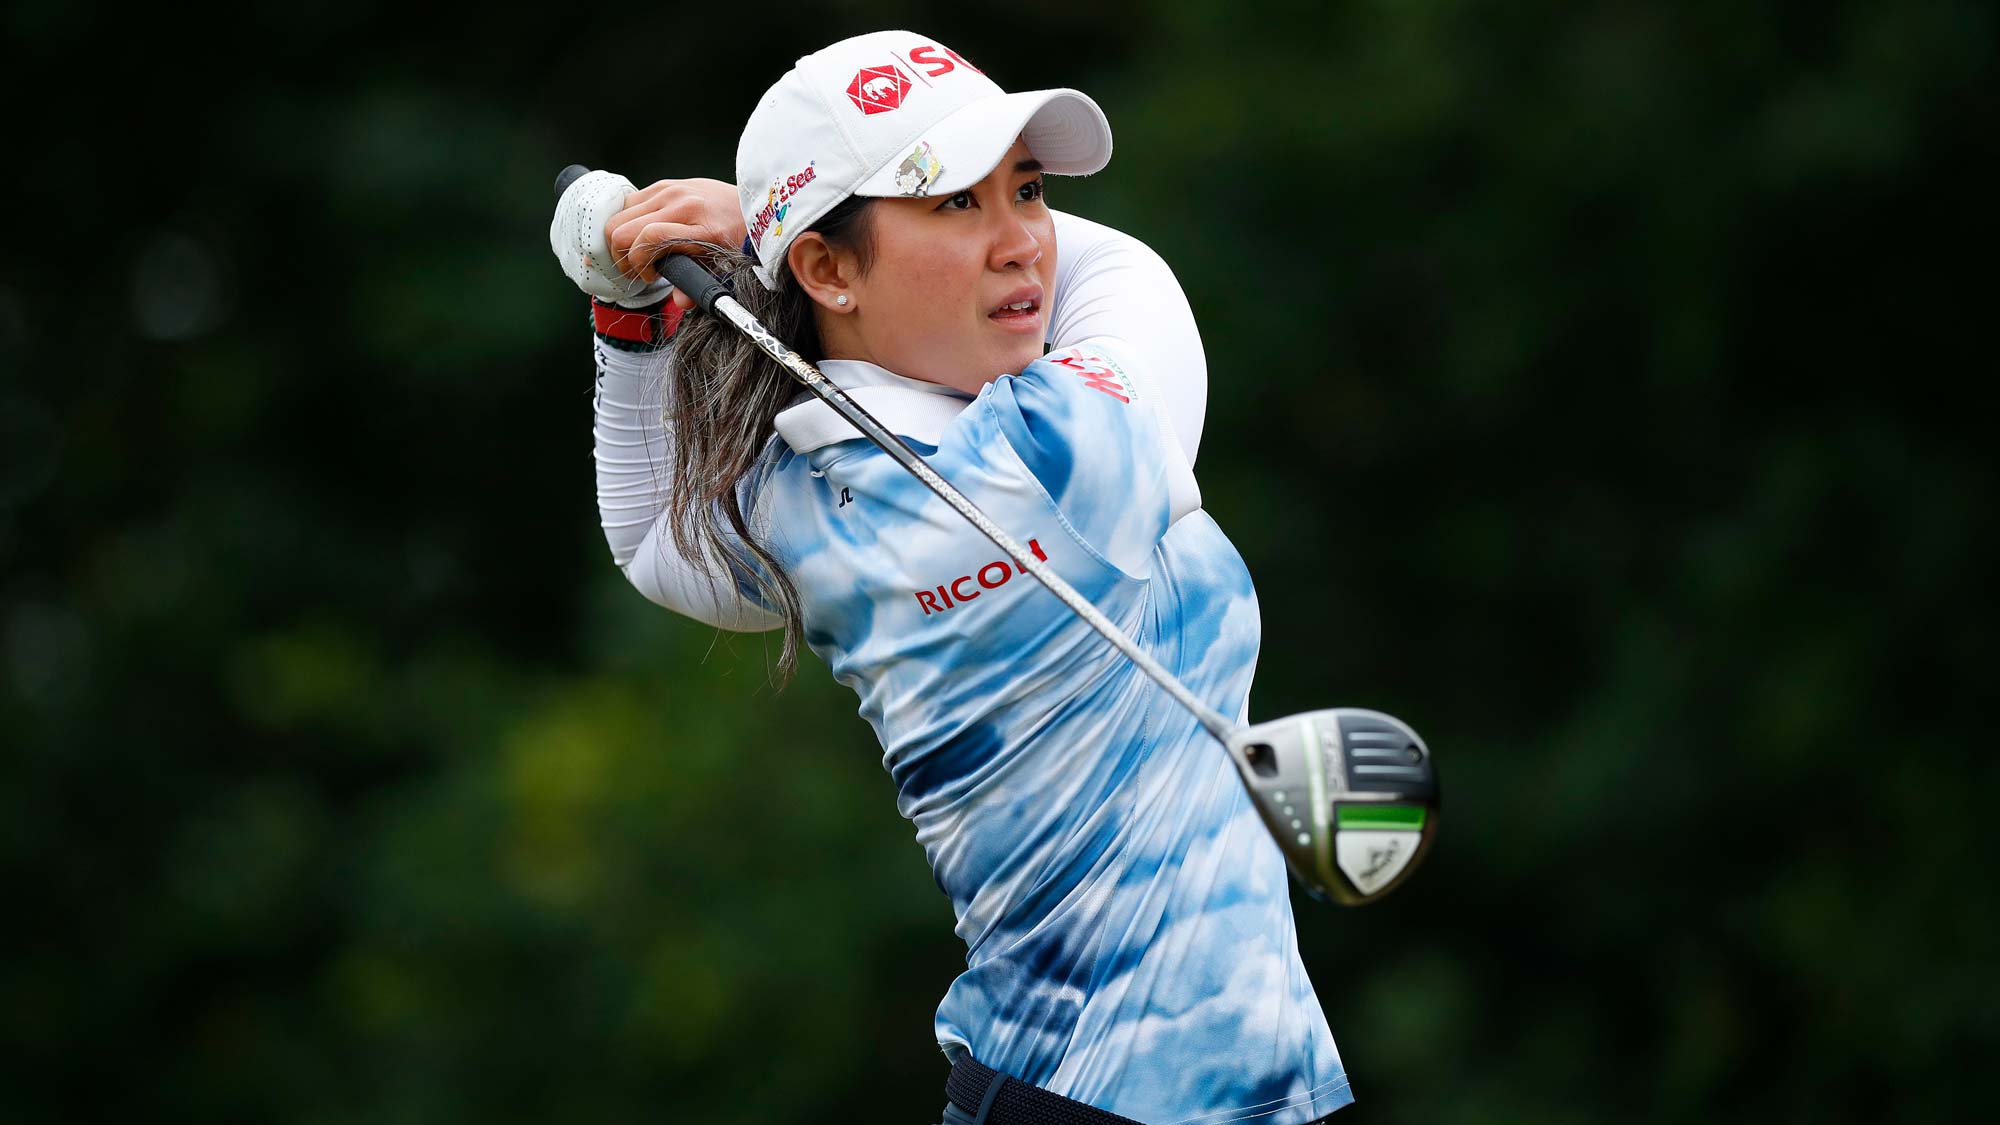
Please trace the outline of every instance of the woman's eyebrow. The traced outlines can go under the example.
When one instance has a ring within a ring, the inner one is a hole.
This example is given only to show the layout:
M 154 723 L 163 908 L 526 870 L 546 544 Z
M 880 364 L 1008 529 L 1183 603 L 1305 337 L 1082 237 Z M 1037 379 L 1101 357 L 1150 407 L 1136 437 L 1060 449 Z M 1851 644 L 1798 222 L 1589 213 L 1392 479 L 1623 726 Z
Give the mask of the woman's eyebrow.
M 1030 158 L 1019 161 L 1013 168 L 1014 173 L 1023 173 L 1040 172 L 1044 170 L 1044 165 L 1038 160 Z

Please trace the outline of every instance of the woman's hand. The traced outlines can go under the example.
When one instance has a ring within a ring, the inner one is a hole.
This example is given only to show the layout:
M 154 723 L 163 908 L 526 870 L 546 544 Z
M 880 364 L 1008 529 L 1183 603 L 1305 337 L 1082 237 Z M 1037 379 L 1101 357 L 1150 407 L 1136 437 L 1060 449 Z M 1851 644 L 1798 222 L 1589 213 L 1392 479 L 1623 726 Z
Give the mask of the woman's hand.
M 624 208 L 605 221 L 605 236 L 618 271 L 650 284 L 659 280 L 658 263 L 681 244 L 698 241 L 736 247 L 747 237 L 733 185 L 710 179 L 661 180 L 626 196 Z M 676 289 L 673 303 L 684 309 L 693 308 L 692 300 Z

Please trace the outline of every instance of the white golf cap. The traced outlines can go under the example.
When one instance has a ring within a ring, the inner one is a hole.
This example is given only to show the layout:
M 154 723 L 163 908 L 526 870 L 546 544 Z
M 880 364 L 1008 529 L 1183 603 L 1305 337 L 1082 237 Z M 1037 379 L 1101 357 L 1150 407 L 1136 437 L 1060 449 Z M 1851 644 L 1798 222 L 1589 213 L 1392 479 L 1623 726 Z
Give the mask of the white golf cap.
M 1018 137 L 1050 174 L 1087 175 L 1103 169 L 1113 151 L 1109 126 L 1097 104 L 1078 90 L 1058 89 L 1009 94 L 962 57 L 932 38 L 908 31 L 883 31 L 847 39 L 804 57 L 766 92 L 744 127 L 737 154 L 737 188 L 757 276 L 771 288 L 791 241 L 848 196 L 950 196 L 986 178 Z

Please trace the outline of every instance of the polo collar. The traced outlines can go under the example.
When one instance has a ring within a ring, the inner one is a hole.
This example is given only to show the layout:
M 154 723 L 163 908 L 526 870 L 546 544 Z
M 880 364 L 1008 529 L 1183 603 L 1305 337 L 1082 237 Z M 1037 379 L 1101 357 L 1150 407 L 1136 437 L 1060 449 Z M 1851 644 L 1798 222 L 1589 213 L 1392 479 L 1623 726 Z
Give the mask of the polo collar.
M 944 431 L 974 398 L 950 387 L 898 375 L 870 362 L 854 360 L 823 360 L 817 365 L 821 373 L 893 433 L 931 446 L 939 445 Z M 774 429 L 797 454 L 805 454 L 824 446 L 865 436 L 828 405 L 807 391 L 774 418 Z

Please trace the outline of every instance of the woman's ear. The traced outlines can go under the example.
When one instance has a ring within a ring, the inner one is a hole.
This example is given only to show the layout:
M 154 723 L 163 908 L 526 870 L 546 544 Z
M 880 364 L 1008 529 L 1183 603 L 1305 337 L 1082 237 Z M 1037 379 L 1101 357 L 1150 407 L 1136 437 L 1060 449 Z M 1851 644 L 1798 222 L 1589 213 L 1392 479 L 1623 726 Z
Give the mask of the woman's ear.
M 851 286 L 856 272 L 852 256 L 840 253 L 830 246 L 818 232 L 809 231 L 800 235 L 787 250 L 787 260 L 794 278 L 814 301 L 829 312 L 844 313 L 853 311 L 856 307 Z

